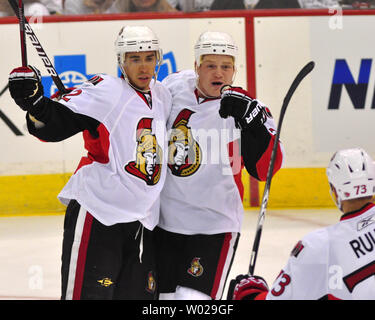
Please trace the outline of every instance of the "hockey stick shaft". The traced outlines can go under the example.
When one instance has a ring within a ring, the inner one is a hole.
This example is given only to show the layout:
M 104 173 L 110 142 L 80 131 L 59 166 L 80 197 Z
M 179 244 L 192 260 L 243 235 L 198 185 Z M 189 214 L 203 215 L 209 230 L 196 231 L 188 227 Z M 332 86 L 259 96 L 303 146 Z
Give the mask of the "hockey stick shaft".
M 13 133 L 17 136 L 22 136 L 23 134 L 14 124 L 6 115 L 1 109 L 0 112 L 0 117 Z
M 48 73 L 51 77 L 57 88 L 62 94 L 69 92 L 65 87 L 62 81 L 42 46 L 30 25 L 24 17 L 24 30 L 37 52 L 39 57 L 41 58 L 44 65 Z M 17 6 L 16 0 L 8 0 L 8 1 L 19 20 L 20 20 L 20 15 L 19 10 Z
M 24 135 L 22 133 L 13 123 L 5 114 L 1 109 L 0 112 L 0 119 L 2 119 L 5 123 L 16 136 L 20 136 Z M 0 92 L 0 97 L 8 90 L 9 86 L 9 84 L 7 84 Z
M 19 20 L 20 38 L 21 50 L 22 66 L 25 67 L 27 66 L 27 51 L 26 46 L 25 27 L 25 23 L 24 8 L 23 1 L 19 0 L 17 9 Z
M 8 90 L 9 86 L 8 82 L 5 87 L 0 91 L 0 97 Z
M 276 135 L 275 136 L 274 143 L 272 151 L 264 189 L 258 221 L 257 225 L 255 238 L 253 244 L 249 268 L 249 275 L 254 275 L 254 271 L 262 233 L 266 210 L 268 202 L 271 183 L 272 179 L 279 141 L 280 134 L 282 125 L 286 110 L 291 99 L 295 91 L 303 79 L 314 69 L 315 63 L 312 61 L 303 67 L 294 80 L 291 85 L 284 99 L 280 113 L 279 118 Z

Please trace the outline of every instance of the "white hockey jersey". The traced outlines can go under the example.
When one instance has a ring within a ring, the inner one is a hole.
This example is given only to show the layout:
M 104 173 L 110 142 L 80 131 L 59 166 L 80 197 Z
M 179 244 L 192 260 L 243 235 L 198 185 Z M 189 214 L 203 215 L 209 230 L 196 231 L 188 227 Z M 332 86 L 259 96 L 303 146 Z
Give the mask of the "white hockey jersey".
M 319 299 L 334 299 L 355 300 L 375 299 L 375 204 L 368 204 L 360 210 L 343 215 L 339 223 L 313 232 L 304 237 L 295 247 L 285 267 L 280 273 L 266 297 L 267 300 L 282 299 L 314 300 Z
M 166 174 L 166 167 L 163 163 L 167 157 L 166 132 L 166 121 L 169 115 L 171 106 L 171 97 L 169 91 L 157 81 L 151 89 L 152 105 L 148 104 L 144 96 L 129 86 L 125 80 L 106 75 L 98 75 L 58 101 L 74 112 L 85 115 L 95 119 L 101 123 L 98 129 L 99 138 L 93 139 L 88 131 L 83 132 L 85 147 L 88 151 L 87 157 L 83 157 L 78 168 L 58 196 L 62 203 L 67 204 L 70 199 L 75 199 L 98 220 L 105 225 L 135 221 L 139 220 L 146 228 L 152 230 L 158 222 L 160 193 L 164 183 Z
M 172 109 L 167 126 L 170 131 L 168 167 L 166 182 L 161 195 L 161 213 L 159 227 L 168 231 L 184 234 L 214 234 L 228 232 L 240 232 L 243 213 L 242 199 L 234 175 L 239 175 L 241 171 L 241 159 L 238 148 L 238 141 L 241 132 L 235 126 L 233 118 L 224 119 L 219 116 L 220 99 L 207 99 L 201 103 L 197 102 L 196 81 L 195 71 L 187 70 L 168 76 L 163 82 L 172 94 Z

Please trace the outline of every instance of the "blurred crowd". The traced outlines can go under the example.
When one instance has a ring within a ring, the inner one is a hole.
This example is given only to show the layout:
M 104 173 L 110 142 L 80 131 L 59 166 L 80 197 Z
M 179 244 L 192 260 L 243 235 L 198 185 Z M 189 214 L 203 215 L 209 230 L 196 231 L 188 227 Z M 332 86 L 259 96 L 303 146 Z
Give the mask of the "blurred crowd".
M 311 9 L 322 8 L 331 8 L 340 7 L 344 9 L 360 9 L 375 8 L 375 0 L 270 0 L 24 0 L 25 12 L 27 16 L 38 16 L 58 14 L 70 15 L 79 14 L 125 13 L 132 12 L 171 12 L 175 11 L 194 12 L 213 10 L 230 10 L 253 9 L 274 9 L 297 8 Z M 0 0 L 0 16 L 12 16 L 13 12 L 7 0 Z

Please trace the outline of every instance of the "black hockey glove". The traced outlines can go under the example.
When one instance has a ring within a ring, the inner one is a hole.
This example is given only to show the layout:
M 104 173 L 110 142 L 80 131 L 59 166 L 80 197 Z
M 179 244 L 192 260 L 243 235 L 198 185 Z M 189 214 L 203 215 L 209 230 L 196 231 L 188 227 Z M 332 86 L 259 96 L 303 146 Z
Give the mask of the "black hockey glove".
M 268 292 L 268 286 L 266 282 L 262 277 L 258 276 L 242 275 L 238 275 L 235 280 L 231 280 L 228 290 L 227 300 L 260 300 L 265 298 L 265 296 Z M 259 296 L 263 292 L 263 297 Z
M 40 71 L 36 68 L 32 66 L 22 67 L 16 68 L 12 70 L 9 76 L 9 89 L 11 96 L 19 107 L 25 111 L 32 111 L 42 99 L 44 95 L 44 90 L 41 81 L 41 76 Z
M 258 130 L 263 124 L 266 120 L 266 114 L 263 106 L 255 99 L 251 98 L 248 92 L 239 87 L 232 87 L 228 85 L 221 88 L 221 102 L 220 106 L 219 113 L 222 118 L 226 118 L 231 115 L 235 120 L 237 128 L 238 127 L 242 130 Z

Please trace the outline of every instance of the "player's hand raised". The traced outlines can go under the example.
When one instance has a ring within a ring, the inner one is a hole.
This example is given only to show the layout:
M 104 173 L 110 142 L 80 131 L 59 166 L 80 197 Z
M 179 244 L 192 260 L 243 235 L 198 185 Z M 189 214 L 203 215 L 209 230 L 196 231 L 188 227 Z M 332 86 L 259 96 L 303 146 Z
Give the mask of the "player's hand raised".
M 253 300 L 264 299 L 269 290 L 266 281 L 262 277 L 256 276 L 244 275 L 240 275 L 236 277 L 236 279 L 231 281 L 228 291 L 228 300 Z
M 40 71 L 36 68 L 32 66 L 26 67 L 19 67 L 12 70 L 9 76 L 9 89 L 11 96 L 14 100 L 18 106 L 20 106 L 23 111 L 29 111 L 36 107 L 43 97 L 44 91 L 41 81 L 41 76 Z
M 266 119 L 266 114 L 263 106 L 259 102 L 258 100 L 251 98 L 248 92 L 239 87 L 233 87 L 228 85 L 221 88 L 221 101 L 220 106 L 219 113 L 222 118 L 226 118 L 231 115 L 235 120 L 238 127 L 244 130 L 250 129 L 251 130 L 256 130 L 263 125 Z

